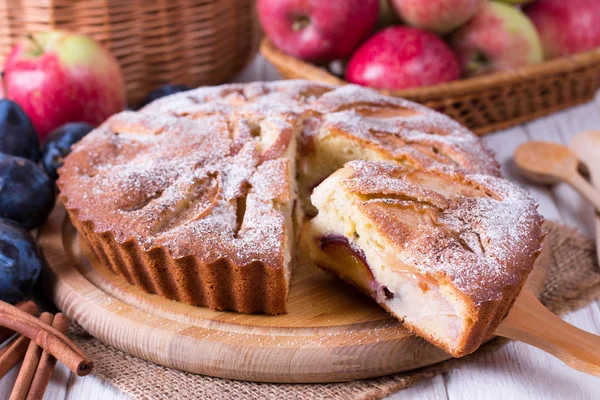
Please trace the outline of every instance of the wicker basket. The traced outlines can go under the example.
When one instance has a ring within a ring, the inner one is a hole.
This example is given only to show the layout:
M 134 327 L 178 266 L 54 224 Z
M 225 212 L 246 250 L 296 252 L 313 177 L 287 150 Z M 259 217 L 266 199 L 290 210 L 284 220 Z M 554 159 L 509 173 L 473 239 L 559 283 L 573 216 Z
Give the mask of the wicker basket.
M 119 61 L 125 74 L 129 101 L 134 104 L 143 97 L 153 88 L 167 82 L 188 84 L 194 86 L 220 83 L 243 66 L 255 52 L 260 36 L 260 29 L 255 13 L 253 0 L 43 0 L 0 0 L 0 60 L 7 55 L 14 41 L 21 39 L 25 34 L 56 29 L 76 31 L 88 34 L 109 48 Z
M 536 118 L 592 99 L 595 93 L 600 87 L 600 48 L 593 51 L 553 60 L 540 64 L 527 66 L 510 71 L 497 73 L 433 86 L 396 91 L 381 90 L 382 93 L 412 100 L 449 115 L 478 134 L 482 134 L 520 124 Z M 283 77 L 288 78 L 307 79 L 319 82 L 334 84 L 343 84 L 347 83 L 324 69 L 283 53 L 266 38 L 261 42 L 261 52 L 276 68 Z

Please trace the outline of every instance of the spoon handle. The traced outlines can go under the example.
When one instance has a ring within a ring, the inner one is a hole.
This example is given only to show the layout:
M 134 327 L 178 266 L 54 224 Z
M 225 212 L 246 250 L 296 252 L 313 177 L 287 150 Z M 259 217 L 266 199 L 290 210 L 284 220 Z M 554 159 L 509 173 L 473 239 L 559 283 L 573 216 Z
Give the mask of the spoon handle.
M 572 368 L 588 374 L 600 377 L 600 337 L 575 327 L 566 322 L 544 307 L 530 291 L 524 289 L 506 318 L 495 331 L 497 335 L 532 345 L 556 357 Z
M 596 255 L 599 265 L 600 263 L 600 212 L 596 207 L 595 220 L 595 229 L 596 251 Z M 600 191 L 600 171 L 597 162 L 591 166 L 588 163 L 588 168 L 591 168 L 590 173 L 590 179 L 593 186 L 597 191 Z
M 565 181 L 569 184 L 587 200 L 592 204 L 595 209 L 597 213 L 600 213 L 600 192 L 593 186 L 584 179 L 577 171 L 574 171 L 565 177 Z
M 600 266 L 600 214 L 596 212 L 595 216 L 595 220 L 596 224 L 595 223 L 596 241 L 596 254 L 598 263 Z

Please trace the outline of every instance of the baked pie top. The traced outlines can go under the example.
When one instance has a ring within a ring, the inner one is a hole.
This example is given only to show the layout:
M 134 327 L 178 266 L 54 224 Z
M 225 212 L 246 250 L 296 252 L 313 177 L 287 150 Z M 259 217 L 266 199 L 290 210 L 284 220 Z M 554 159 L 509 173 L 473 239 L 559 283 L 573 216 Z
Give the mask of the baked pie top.
M 318 135 L 338 134 L 347 137 L 361 146 L 372 146 L 393 156 L 396 160 L 418 166 L 435 165 L 439 167 L 447 165 L 469 172 L 476 172 L 499 176 L 501 171 L 491 152 L 485 148 L 474 134 L 454 120 L 423 106 L 403 99 L 385 96 L 373 90 L 354 85 L 336 87 L 302 81 L 278 81 L 266 83 L 260 82 L 242 85 L 238 84 L 196 89 L 160 99 L 143 108 L 142 113 L 165 114 L 194 119 L 217 114 L 254 121 L 276 115 L 298 125 L 302 132 L 299 137 L 300 153 L 305 155 L 315 149 L 313 141 Z
M 80 219 L 93 221 L 98 232 L 112 231 L 120 243 L 133 236 L 147 250 L 157 246 L 167 246 L 174 257 L 183 257 L 191 253 L 202 255 L 208 262 L 220 257 L 229 257 L 237 264 L 243 265 L 258 259 L 277 267 L 283 260 L 284 215 L 281 208 L 294 197 L 294 184 L 289 181 L 295 169 L 290 163 L 295 156 L 295 136 L 307 142 L 307 120 L 318 121 L 319 129 L 335 131 L 386 149 L 402 158 L 407 156 L 423 165 L 449 166 L 495 175 L 499 174 L 497 164 L 472 133 L 449 118 L 414 103 L 381 95 L 374 91 L 351 85 L 339 88 L 299 81 L 283 81 L 201 88 L 159 99 L 139 112 L 124 112 L 114 116 L 75 146 L 60 172 L 59 186 L 68 208 L 77 208 Z

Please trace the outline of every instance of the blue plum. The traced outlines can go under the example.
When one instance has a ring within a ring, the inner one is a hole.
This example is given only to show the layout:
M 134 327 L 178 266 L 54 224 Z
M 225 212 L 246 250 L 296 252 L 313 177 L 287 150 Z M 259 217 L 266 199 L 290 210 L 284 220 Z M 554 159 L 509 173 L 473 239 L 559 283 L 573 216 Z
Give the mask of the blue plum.
M 0 300 L 8 302 L 13 304 L 21 300 L 24 296 L 33 286 L 39 277 L 42 266 L 42 261 L 41 254 L 34 239 L 29 232 L 14 222 L 0 218 Z
M 54 180 L 58 179 L 57 169 L 63 165 L 64 158 L 71 152 L 71 146 L 80 140 L 92 130 L 95 129 L 93 125 L 83 122 L 71 122 L 63 125 L 51 132 L 44 142 L 42 148 L 42 163 L 49 177 Z
M 40 153 L 38 137 L 31 121 L 21 107 L 17 103 L 3 98 L 0 102 L 0 152 L 29 159 L 36 163 L 39 159 Z
M 191 87 L 183 84 L 165 84 L 155 89 L 148 94 L 146 98 L 139 103 L 137 107 L 138 109 L 150 103 L 159 98 L 163 97 L 180 92 L 189 90 L 193 89 Z
M 0 160 L 0 217 L 15 221 L 25 228 L 30 229 L 40 226 L 51 212 L 55 202 L 54 189 L 53 184 L 45 172 L 33 162 L 24 158 L 6 155 L 1 155 Z

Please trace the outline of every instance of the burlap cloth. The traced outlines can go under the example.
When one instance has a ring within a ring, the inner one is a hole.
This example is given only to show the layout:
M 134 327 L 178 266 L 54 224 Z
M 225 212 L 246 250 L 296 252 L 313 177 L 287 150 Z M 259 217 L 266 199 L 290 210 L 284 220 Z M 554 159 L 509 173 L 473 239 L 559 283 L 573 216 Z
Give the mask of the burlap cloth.
M 461 359 L 454 359 L 421 369 L 379 378 L 345 383 L 319 384 L 270 384 L 235 381 L 191 374 L 153 364 L 134 357 L 104 344 L 77 327 L 71 327 L 70 336 L 94 361 L 96 375 L 137 399 L 279 399 L 378 399 L 411 386 L 423 379 L 429 378 L 458 366 L 497 348 L 505 343 L 505 339 L 496 339 L 483 346 L 474 354 Z M 551 262 L 549 266 L 545 286 L 541 296 L 542 302 L 555 313 L 564 313 L 581 307 L 600 296 L 600 270 L 596 261 L 594 242 L 576 231 L 555 223 L 547 223 Z

